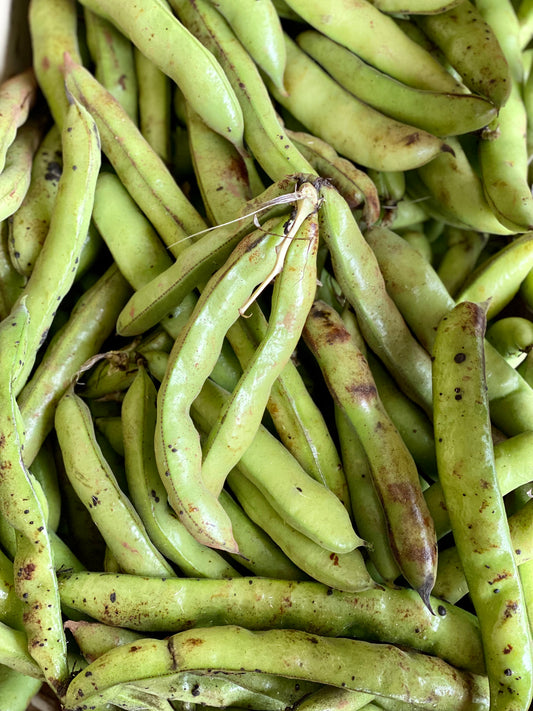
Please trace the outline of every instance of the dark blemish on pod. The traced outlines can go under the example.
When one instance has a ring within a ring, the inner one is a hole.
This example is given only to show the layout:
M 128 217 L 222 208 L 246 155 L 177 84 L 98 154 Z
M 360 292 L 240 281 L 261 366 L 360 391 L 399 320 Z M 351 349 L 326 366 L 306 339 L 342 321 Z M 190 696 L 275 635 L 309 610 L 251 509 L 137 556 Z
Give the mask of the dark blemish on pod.
M 196 685 L 195 683 L 191 689 L 191 692 L 192 696 L 196 696 L 200 695 L 200 688 L 198 682 Z
M 116 593 L 114 592 L 112 592 L 109 597 L 110 597 L 110 600 L 113 604 L 116 600 Z
M 466 355 L 463 353 L 457 353 L 454 357 L 454 362 L 459 363 L 463 363 L 466 359 Z
M 440 605 L 439 605 L 437 609 L 438 614 L 443 617 L 447 615 L 447 612 L 444 606 Z
M 510 668 L 506 668 L 504 671 L 504 674 L 507 676 L 511 676 L 512 674 L 512 670 Z
M 513 649 L 512 645 L 508 644 L 504 647 L 503 652 L 503 654 L 510 654 Z

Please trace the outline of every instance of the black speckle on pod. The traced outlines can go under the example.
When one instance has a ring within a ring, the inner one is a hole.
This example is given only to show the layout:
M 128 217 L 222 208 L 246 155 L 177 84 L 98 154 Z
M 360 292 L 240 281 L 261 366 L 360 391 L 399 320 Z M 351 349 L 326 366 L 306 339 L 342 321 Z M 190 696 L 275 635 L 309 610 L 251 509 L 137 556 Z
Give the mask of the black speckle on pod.
M 463 353 L 457 353 L 454 357 L 454 362 L 457 363 L 463 363 L 466 359 L 466 355 Z

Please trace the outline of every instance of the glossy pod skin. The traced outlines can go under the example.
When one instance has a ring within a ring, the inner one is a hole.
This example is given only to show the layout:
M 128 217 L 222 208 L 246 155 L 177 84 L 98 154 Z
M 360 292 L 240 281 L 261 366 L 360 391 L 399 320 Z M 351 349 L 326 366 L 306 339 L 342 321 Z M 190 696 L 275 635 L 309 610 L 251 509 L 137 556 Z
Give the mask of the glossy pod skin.
M 496 476 L 484 371 L 483 340 L 485 325 L 485 310 L 483 305 L 463 301 L 440 322 L 434 347 L 434 419 L 439 472 L 456 544 L 468 584 L 470 595 L 479 620 L 490 687 L 491 709 L 529 709 L 533 694 L 533 666 L 532 643 L 525 601 L 512 546 L 503 499 L 500 493 Z

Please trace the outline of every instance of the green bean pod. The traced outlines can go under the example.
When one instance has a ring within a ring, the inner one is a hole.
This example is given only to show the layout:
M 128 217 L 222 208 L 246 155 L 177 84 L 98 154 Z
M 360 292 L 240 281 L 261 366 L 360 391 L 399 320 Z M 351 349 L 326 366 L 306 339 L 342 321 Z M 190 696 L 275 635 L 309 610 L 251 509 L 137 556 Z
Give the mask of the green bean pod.
M 432 403 L 431 376 L 431 362 L 428 354 L 412 336 L 401 315 L 387 293 L 384 281 L 374 254 L 365 240 L 351 212 L 342 197 L 330 186 L 326 184 L 320 189 L 320 195 L 325 199 L 319 214 L 320 231 L 331 255 L 335 276 L 357 316 L 364 336 L 370 347 L 383 362 L 402 390 L 428 413 L 431 413 Z
M 391 547 L 402 574 L 428 605 L 436 573 L 436 540 L 434 528 L 421 490 L 416 466 L 407 448 L 386 412 L 380 399 L 366 360 L 355 344 L 337 313 L 324 302 L 315 302 L 308 317 L 304 331 L 304 339 L 316 358 L 334 400 L 346 413 L 355 428 L 368 457 L 374 483 L 383 507 L 389 533 Z
M 161 159 L 146 140 L 119 103 L 112 96 L 85 68 L 66 57 L 64 65 L 65 82 L 68 89 L 91 113 L 101 136 L 102 148 L 125 187 L 150 221 L 163 241 L 173 254 L 178 254 L 184 247 L 182 240 L 190 234 L 203 230 L 206 224 L 186 197 Z
M 56 334 L 43 355 L 33 375 L 19 394 L 19 404 L 26 428 L 26 436 L 24 454 L 24 461 L 30 466 L 45 438 L 53 427 L 54 414 L 58 401 L 80 367 L 97 352 L 107 337 L 113 333 L 117 316 L 130 292 L 128 284 L 113 264 L 79 300 L 71 312 L 70 318 L 63 328 Z
M 7 150 L 15 138 L 18 128 L 24 124 L 36 99 L 37 84 L 35 74 L 31 67 L 0 83 L 0 114 L 2 118 L 2 125 L 0 137 L 0 172 L 4 171 Z
M 50 227 L 45 242 L 21 297 L 25 298 L 31 321 L 28 332 L 28 354 L 21 380 L 21 385 L 25 381 L 35 361 L 38 350 L 45 339 L 59 305 L 72 286 L 83 245 L 87 237 L 94 196 L 95 183 L 100 166 L 100 144 L 93 120 L 85 108 L 73 99 L 65 118 L 65 127 L 62 135 L 64 168 L 60 180 Z
M 332 553 L 316 543 L 295 529 L 280 516 L 256 487 L 236 468 L 228 475 L 228 484 L 249 516 L 276 542 L 292 562 L 312 578 L 332 588 L 355 593 L 373 586 L 373 582 L 366 568 L 361 552 L 357 549 L 344 553 Z M 359 539 L 361 546 L 363 541 Z
M 89 408 L 70 387 L 62 397 L 56 408 L 55 425 L 67 475 L 72 485 L 98 527 L 111 551 L 124 571 L 139 574 L 174 575 L 173 570 L 151 542 L 141 521 L 130 502 L 120 488 L 96 441 Z
M 300 338 L 307 314 L 315 297 L 317 273 L 316 258 L 318 246 L 318 223 L 316 212 L 318 205 L 317 191 L 309 182 L 299 188 L 303 196 L 297 207 L 289 229 L 280 248 L 288 246 L 281 271 L 274 284 L 270 316 L 266 333 L 246 367 L 237 385 L 223 407 L 209 435 L 203 450 L 202 477 L 207 487 L 217 495 L 222 489 L 225 477 L 238 462 L 254 437 L 260 425 L 273 383 L 291 356 Z
M 0 321 L 7 317 L 24 288 L 25 284 L 25 279 L 14 267 L 9 253 L 8 238 L 8 222 L 4 221 L 0 223 Z
M 485 326 L 485 307 L 464 301 L 440 322 L 434 349 L 434 412 L 438 468 L 456 544 L 468 583 L 470 595 L 479 620 L 490 687 L 491 709 L 528 709 L 533 695 L 533 666 L 532 643 L 525 601 L 514 556 L 505 509 L 496 476 L 484 372 L 483 338 Z
M 84 14 L 87 44 L 95 67 L 95 75 L 98 81 L 119 101 L 133 121 L 137 123 L 138 94 L 133 52 L 133 48 L 129 40 L 110 22 L 85 7 Z
M 171 352 L 167 370 L 158 394 L 158 414 L 155 441 L 157 466 L 168 493 L 170 504 L 183 522 L 199 542 L 233 552 L 237 552 L 227 516 L 214 495 L 209 493 L 201 478 L 201 448 L 199 436 L 190 417 L 190 407 L 217 360 L 226 331 L 239 316 L 239 310 L 257 283 L 266 278 L 276 262 L 275 246 L 283 240 L 285 220 L 268 234 L 253 232 L 241 241 L 224 266 L 210 279 L 189 321 L 178 337 Z M 191 373 L 190 362 L 197 364 Z
M 156 405 L 157 391 L 145 369 L 141 366 L 133 382 L 127 391 L 122 404 L 121 415 L 123 426 L 126 476 L 132 501 L 149 534 L 150 538 L 165 557 L 177 564 L 184 573 L 191 577 L 202 577 L 217 578 L 238 576 L 237 571 L 213 550 L 197 542 L 168 506 L 166 492 L 157 469 L 153 444 L 156 422 Z
M 15 138 L 7 150 L 4 169 L 0 174 L 0 222 L 13 215 L 20 206 L 29 188 L 30 183 L 33 157 L 42 137 L 42 128 L 38 121 L 30 118 L 18 131 Z
M 16 594 L 23 603 L 23 622 L 27 640 L 27 649 L 40 668 L 43 675 L 60 699 L 63 695 L 68 679 L 66 642 L 62 626 L 61 611 L 53 562 L 49 531 L 46 524 L 46 512 L 43 508 L 40 487 L 24 465 L 22 459 L 22 451 L 24 434 L 22 421 L 15 397 L 16 382 L 22 371 L 28 346 L 28 332 L 29 314 L 23 298 L 0 327 L 0 352 L 11 354 L 11 361 L 4 370 L 0 384 L 0 430 L 2 434 L 0 445 L 0 457 L 4 489 L 12 495 L 0 497 L 1 514 L 14 529 L 14 577 Z
M 33 66 L 38 84 L 45 98 L 57 127 L 62 131 L 69 104 L 65 91 L 61 71 L 65 51 L 76 61 L 81 62 L 77 31 L 77 8 L 75 0 L 31 0 L 28 17 L 32 48 Z
M 258 488 L 278 514 L 294 528 L 332 553 L 345 553 L 354 549 L 361 542 L 354 530 L 348 514 L 342 503 L 331 491 L 308 475 L 284 446 L 264 426 L 260 426 L 252 442 L 239 461 L 239 470 Z M 192 415 L 200 430 L 210 431 L 222 407 L 229 397 L 229 393 L 208 379 L 192 405 Z
M 134 58 L 138 89 L 138 106 L 139 126 L 143 136 L 167 165 L 171 162 L 171 99 L 172 87 L 170 79 L 149 59 L 135 47 L 134 52 Z
M 66 705 L 69 711 L 79 708 L 80 700 L 85 705 L 112 685 L 139 680 L 146 689 L 151 688 L 147 679 L 171 674 L 177 670 L 223 669 L 228 671 L 257 670 L 364 692 L 391 697 L 417 704 L 424 710 L 432 708 L 436 711 L 451 711 L 461 706 L 467 711 L 489 708 L 486 678 L 455 669 L 439 659 L 388 645 L 378 645 L 357 640 L 323 637 L 296 630 L 271 630 L 256 632 L 230 625 L 220 627 L 204 628 L 178 633 L 167 640 L 148 639 L 111 650 L 91 664 L 70 683 Z M 135 648 L 135 666 L 130 662 Z M 426 701 L 429 694 L 431 702 Z
M 213 56 L 184 26 L 173 14 L 167 4 L 156 0 L 135 0 L 135 4 L 130 4 L 127 13 L 110 0 L 83 0 L 83 5 L 98 14 L 110 20 L 144 54 L 176 83 L 194 108 L 208 125 L 234 143 L 239 150 L 243 150 L 242 137 L 243 133 L 242 114 L 238 101 L 225 74 Z
M 51 217 L 62 169 L 61 134 L 55 123 L 45 136 L 36 152 L 33 160 L 30 184 L 27 192 L 20 206 L 12 217 L 10 228 L 10 251 L 13 262 L 19 272 L 27 277 L 31 274 L 36 259 L 48 232 Z

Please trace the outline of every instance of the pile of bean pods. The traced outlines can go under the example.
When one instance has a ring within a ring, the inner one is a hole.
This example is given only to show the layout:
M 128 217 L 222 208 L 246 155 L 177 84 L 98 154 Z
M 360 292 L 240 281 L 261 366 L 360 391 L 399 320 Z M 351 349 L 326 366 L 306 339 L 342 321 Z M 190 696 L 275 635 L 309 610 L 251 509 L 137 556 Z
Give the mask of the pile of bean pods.
M 529 164 L 533 145 L 533 1 L 523 0 L 30 0 L 28 18 L 34 65 L 0 83 L 0 711 L 194 711 L 196 707 L 282 711 L 528 711 L 533 695 L 533 202 Z

